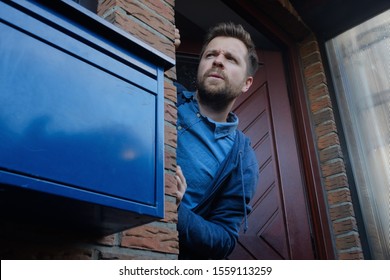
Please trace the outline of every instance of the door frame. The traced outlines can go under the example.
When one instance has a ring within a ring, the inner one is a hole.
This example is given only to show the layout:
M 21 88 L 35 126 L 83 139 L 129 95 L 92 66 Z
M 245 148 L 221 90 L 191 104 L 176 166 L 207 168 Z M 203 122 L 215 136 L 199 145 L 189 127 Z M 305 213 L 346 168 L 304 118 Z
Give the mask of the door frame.
M 281 47 L 283 53 L 286 70 L 286 77 L 290 98 L 293 120 L 295 125 L 297 140 L 299 147 L 302 165 L 303 175 L 306 187 L 307 202 L 309 209 L 313 243 L 317 259 L 335 259 L 335 254 L 334 245 L 331 233 L 331 227 L 327 209 L 326 200 L 322 184 L 321 174 L 314 136 L 312 128 L 309 110 L 307 102 L 301 67 L 298 47 L 298 43 L 311 34 L 311 31 L 302 25 L 291 23 L 293 15 L 286 10 L 279 1 L 261 1 L 239 0 L 222 0 L 225 4 L 234 10 L 260 31 L 273 42 Z M 278 24 L 271 17 L 277 13 Z M 295 23 L 299 21 L 295 19 Z
M 335 247 L 331 232 L 331 225 L 327 207 L 325 194 L 322 183 L 322 179 L 313 128 L 311 124 L 310 110 L 306 98 L 305 87 L 303 83 L 303 76 L 301 68 L 298 44 L 312 33 L 278 1 L 228 0 L 220 0 L 226 5 L 236 12 L 241 17 L 254 26 L 266 37 L 281 49 L 286 72 L 285 74 L 291 106 L 291 110 L 299 153 L 303 179 L 305 186 L 306 198 L 310 221 L 312 240 L 316 259 L 328 259 L 332 260 L 336 258 Z M 197 54 L 201 48 L 201 44 L 195 41 L 189 42 L 183 40 L 178 52 L 192 56 Z

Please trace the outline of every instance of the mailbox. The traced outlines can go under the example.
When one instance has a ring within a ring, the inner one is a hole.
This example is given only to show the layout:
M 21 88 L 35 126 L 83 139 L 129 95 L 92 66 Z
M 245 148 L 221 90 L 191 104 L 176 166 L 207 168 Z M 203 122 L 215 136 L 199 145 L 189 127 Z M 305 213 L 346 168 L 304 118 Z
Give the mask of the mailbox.
M 62 225 L 108 233 L 117 231 L 163 217 L 164 212 L 164 132 L 164 100 L 163 85 L 164 71 L 173 66 L 174 60 L 159 52 L 97 16 L 69 1 L 24 1 L 0 1 L 0 179 L 1 219 L 26 219 L 35 222 L 53 223 L 53 215 Z

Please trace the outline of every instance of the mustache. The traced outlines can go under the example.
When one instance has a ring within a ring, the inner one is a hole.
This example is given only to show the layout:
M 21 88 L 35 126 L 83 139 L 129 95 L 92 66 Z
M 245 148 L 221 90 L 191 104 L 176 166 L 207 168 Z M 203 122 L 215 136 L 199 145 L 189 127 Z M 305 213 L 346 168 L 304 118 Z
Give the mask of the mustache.
M 211 74 L 215 74 L 221 77 L 225 80 L 227 80 L 227 78 L 224 73 L 223 71 L 218 68 L 211 68 L 210 70 L 206 71 L 206 72 L 203 77 L 204 78 L 205 78 L 211 75 Z

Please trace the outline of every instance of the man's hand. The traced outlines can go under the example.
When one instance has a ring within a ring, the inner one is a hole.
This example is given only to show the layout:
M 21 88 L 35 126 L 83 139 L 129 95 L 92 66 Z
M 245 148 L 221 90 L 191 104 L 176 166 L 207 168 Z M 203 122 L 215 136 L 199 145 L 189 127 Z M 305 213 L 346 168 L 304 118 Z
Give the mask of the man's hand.
M 180 37 L 180 33 L 178 28 L 175 27 L 175 38 L 174 43 L 175 49 L 176 51 L 179 47 L 181 43 Z
M 176 176 L 175 176 L 177 183 L 176 202 L 177 207 L 180 203 L 183 197 L 187 187 L 186 179 L 185 178 L 180 167 L 181 166 L 177 166 L 176 172 Z

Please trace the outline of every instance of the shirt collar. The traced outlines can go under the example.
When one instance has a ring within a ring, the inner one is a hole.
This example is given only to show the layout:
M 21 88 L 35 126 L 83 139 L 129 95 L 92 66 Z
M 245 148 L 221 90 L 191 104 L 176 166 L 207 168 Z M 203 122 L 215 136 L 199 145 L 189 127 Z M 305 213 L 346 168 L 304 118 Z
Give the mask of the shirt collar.
M 235 114 L 231 112 L 228 117 L 227 122 L 216 122 L 210 118 L 206 117 L 207 121 L 213 125 L 214 127 L 214 135 L 216 139 L 219 139 L 229 135 L 229 134 L 234 133 L 238 126 L 238 118 Z
M 214 129 L 214 135 L 216 139 L 219 139 L 229 135 L 229 134 L 234 133 L 238 126 L 238 117 L 232 112 L 229 113 L 227 120 L 227 122 L 217 122 L 208 117 L 205 117 L 200 114 L 199 106 L 198 103 L 194 97 L 194 92 L 192 92 L 184 91 L 183 93 L 187 99 L 193 98 L 193 103 L 197 112 L 195 113 L 198 115 L 203 117 Z

